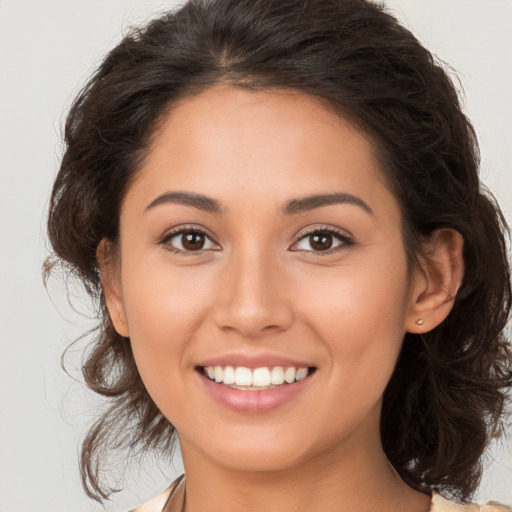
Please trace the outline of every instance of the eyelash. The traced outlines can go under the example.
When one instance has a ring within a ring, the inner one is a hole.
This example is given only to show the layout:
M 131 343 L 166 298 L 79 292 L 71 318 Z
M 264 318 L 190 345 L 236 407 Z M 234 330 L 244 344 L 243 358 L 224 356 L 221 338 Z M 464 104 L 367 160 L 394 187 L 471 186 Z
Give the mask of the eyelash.
M 302 232 L 298 234 L 293 245 L 297 244 L 300 241 L 317 234 L 327 234 L 336 238 L 341 242 L 339 245 L 324 251 L 305 251 L 307 252 L 311 252 L 319 256 L 327 256 L 344 251 L 355 244 L 354 240 L 344 232 L 331 227 L 323 226 L 325 227 L 316 228 L 312 230 Z
M 166 250 L 168 250 L 174 253 L 183 255 L 188 256 L 194 256 L 201 255 L 207 252 L 207 250 L 187 251 L 175 248 L 168 243 L 171 239 L 179 235 L 191 233 L 199 234 L 211 239 L 207 232 L 203 229 L 191 226 L 186 226 L 177 228 L 166 233 L 162 239 L 159 243 L 165 246 Z
M 331 255 L 342 251 L 354 245 L 354 240 L 344 232 L 335 229 L 331 227 L 316 228 L 310 231 L 301 232 L 296 238 L 293 244 L 294 245 L 307 238 L 319 234 L 328 234 L 338 239 L 341 243 L 333 248 L 323 251 L 316 251 L 312 250 L 307 252 L 315 253 L 315 255 L 324 256 Z M 173 238 L 179 235 L 190 233 L 200 234 L 211 240 L 211 237 L 203 229 L 191 226 L 184 226 L 166 233 L 159 243 L 160 245 L 164 245 L 166 249 L 174 253 L 189 256 L 202 255 L 210 250 L 185 251 L 174 247 L 167 243 Z

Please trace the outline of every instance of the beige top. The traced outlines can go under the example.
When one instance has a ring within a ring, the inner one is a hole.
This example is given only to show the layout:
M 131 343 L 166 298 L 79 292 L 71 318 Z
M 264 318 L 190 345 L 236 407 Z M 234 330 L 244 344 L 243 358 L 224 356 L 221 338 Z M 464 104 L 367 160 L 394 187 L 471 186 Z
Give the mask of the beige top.
M 169 503 L 170 507 L 168 512 L 181 512 L 183 509 L 184 501 L 185 481 L 182 474 L 169 488 L 145 504 L 129 512 L 162 512 L 164 507 Z M 512 508 L 492 502 L 485 505 L 471 504 L 461 505 L 446 499 L 436 493 L 433 493 L 430 512 L 512 512 Z

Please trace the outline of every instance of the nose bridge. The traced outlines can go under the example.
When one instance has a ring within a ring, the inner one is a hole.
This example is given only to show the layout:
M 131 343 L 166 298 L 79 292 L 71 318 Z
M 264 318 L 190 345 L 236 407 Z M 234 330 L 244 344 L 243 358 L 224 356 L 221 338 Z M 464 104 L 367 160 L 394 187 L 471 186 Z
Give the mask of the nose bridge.
M 223 329 L 233 329 L 239 331 L 244 337 L 255 337 L 271 329 L 282 330 L 287 329 L 292 321 L 292 311 L 284 293 L 286 284 L 284 277 L 280 271 L 280 263 L 269 247 L 264 247 L 253 240 L 232 249 L 232 253 L 223 267 L 219 297 L 216 307 L 215 319 L 218 326 Z

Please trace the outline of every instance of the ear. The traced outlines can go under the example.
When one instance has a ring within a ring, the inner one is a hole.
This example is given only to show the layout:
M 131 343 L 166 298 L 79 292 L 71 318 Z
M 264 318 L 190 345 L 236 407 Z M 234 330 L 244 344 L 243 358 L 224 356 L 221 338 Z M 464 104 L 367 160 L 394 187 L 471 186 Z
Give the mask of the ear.
M 115 255 L 115 250 L 107 239 L 103 239 L 98 246 L 96 253 L 98 265 L 100 272 L 104 296 L 111 320 L 118 334 L 124 337 L 129 337 L 129 334 L 123 302 L 119 274 L 119 264 L 118 259 Z
M 460 233 L 453 229 L 447 228 L 442 228 L 433 232 L 429 239 L 425 244 L 424 249 L 425 256 L 421 262 L 421 270 L 417 270 L 414 277 L 410 305 L 406 321 L 406 331 L 412 333 L 425 333 L 437 327 L 449 314 L 453 306 L 456 295 L 462 283 L 464 272 L 463 247 L 463 239 Z

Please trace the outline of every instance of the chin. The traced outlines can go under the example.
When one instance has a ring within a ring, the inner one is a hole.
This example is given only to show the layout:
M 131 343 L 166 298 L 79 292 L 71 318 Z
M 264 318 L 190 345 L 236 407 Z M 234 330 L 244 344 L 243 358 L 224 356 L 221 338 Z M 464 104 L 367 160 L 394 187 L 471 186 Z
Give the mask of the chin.
M 321 443 L 315 442 L 315 436 L 298 429 L 294 432 L 290 425 L 286 425 L 287 428 L 278 428 L 260 425 L 256 428 L 239 428 L 235 430 L 211 428 L 213 432 L 218 432 L 218 435 L 206 434 L 198 436 L 194 451 L 200 451 L 215 465 L 235 472 L 246 472 L 271 473 L 291 470 L 305 465 L 317 455 L 331 451 L 333 443 L 329 435 L 322 438 Z M 182 448 L 186 459 L 188 442 Z M 204 443 L 205 439 L 208 439 L 208 444 Z
M 213 455 L 216 463 L 232 471 L 241 472 L 273 473 L 292 469 L 299 466 L 304 463 L 305 458 L 303 454 L 298 454 L 297 449 L 284 451 L 281 447 L 273 450 L 266 447 L 263 449 L 259 446 L 242 449 L 235 447 L 217 452 Z

